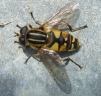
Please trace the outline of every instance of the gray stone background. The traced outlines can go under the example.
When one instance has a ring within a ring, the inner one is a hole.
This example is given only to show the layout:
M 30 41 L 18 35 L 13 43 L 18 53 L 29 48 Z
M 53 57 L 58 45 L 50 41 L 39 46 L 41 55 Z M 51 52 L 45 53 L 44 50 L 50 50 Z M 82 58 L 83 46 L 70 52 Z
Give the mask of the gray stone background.
M 33 21 L 29 13 L 31 11 L 33 11 L 34 15 L 37 20 L 41 20 L 44 21 L 48 19 L 51 15 L 69 2 L 72 2 L 73 0 L 0 0 L 0 21 L 5 23 L 8 22 L 13 21 L 13 22 L 3 27 L 0 27 L 0 96 L 101 96 L 101 0 L 75 0 L 76 1 L 80 4 L 81 14 L 78 21 L 75 26 L 76 27 L 82 26 L 83 25 L 88 24 L 88 28 L 74 33 L 75 36 L 81 41 L 82 45 L 80 49 L 77 53 L 72 55 L 71 57 L 82 66 L 83 66 L 83 69 L 81 70 L 71 62 L 69 62 L 69 65 L 65 67 L 67 71 L 72 85 L 72 93 L 68 95 L 61 91 L 46 69 L 42 63 L 37 61 L 33 58 L 32 58 L 28 61 L 27 65 L 24 65 L 23 63 L 27 57 L 23 52 L 22 49 L 18 49 L 19 44 L 14 44 L 14 40 L 17 40 L 17 38 L 14 38 L 14 32 L 18 32 L 19 30 L 16 26 L 16 24 L 23 26 L 29 23 L 34 26 L 37 26 Z M 61 54 L 64 55 L 66 54 Z

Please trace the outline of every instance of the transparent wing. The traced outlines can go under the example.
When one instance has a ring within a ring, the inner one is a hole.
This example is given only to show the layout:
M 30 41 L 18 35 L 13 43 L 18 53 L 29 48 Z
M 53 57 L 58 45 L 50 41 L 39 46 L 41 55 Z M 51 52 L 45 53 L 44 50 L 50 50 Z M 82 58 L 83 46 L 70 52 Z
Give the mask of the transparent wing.
M 80 14 L 80 10 L 78 8 L 77 10 L 78 3 L 74 2 L 68 4 L 62 8 L 54 15 L 48 20 L 47 20 L 45 24 L 42 25 L 45 27 L 49 27 L 47 26 L 54 27 L 55 27 L 59 24 L 61 24 L 61 22 L 63 22 L 67 23 L 73 27 L 78 19 L 78 18 Z M 62 25 L 58 26 L 60 27 L 64 25 Z
M 61 57 L 54 51 L 50 51 L 45 49 L 40 49 L 40 52 L 39 52 L 41 56 L 41 58 L 45 66 L 53 78 L 56 82 L 58 86 L 59 86 L 61 90 L 68 94 L 71 93 L 71 84 L 67 73 L 64 67 L 61 67 L 60 64 L 63 65 L 62 62 L 59 62 L 55 60 Z

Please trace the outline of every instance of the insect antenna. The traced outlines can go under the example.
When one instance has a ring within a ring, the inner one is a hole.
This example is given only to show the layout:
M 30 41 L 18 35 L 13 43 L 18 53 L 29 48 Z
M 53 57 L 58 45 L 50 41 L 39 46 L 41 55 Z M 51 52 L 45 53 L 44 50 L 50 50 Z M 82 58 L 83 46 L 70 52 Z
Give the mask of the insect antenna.
M 22 27 L 21 28 L 18 24 L 15 26 L 21 29 Z

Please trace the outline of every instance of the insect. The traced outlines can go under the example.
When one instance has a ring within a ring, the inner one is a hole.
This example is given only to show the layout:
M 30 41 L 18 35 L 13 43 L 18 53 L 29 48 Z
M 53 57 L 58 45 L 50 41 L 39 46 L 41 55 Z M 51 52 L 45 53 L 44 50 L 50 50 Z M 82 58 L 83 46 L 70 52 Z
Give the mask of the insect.
M 24 48 L 30 47 L 39 51 L 38 52 L 37 54 L 31 54 L 26 60 L 25 62 L 26 64 L 30 57 L 40 56 L 42 59 L 44 64 L 60 88 L 60 89 L 66 93 L 70 93 L 71 89 L 71 86 L 69 78 L 65 70 L 64 65 L 65 67 L 68 63 L 70 61 L 77 65 L 79 68 L 83 68 L 81 66 L 74 61 L 69 57 L 67 57 L 63 59 L 58 55 L 57 51 L 73 51 L 79 47 L 80 45 L 79 40 L 73 36 L 68 32 L 64 32 L 61 28 L 60 30 L 59 27 L 66 26 L 64 27 L 69 29 L 67 30 L 73 32 L 86 28 L 87 28 L 87 25 L 81 26 L 83 27 L 75 28 L 70 27 L 75 23 L 75 19 L 77 19 L 80 12 L 76 7 L 79 4 L 75 2 L 73 2 L 68 4 L 62 8 L 54 15 L 44 23 L 42 24 L 41 24 L 37 21 L 35 19 L 31 11 L 31 16 L 35 22 L 35 23 L 39 25 L 39 26 L 34 28 L 29 24 L 23 27 L 21 27 L 18 25 L 16 26 L 20 28 L 20 32 L 18 33 L 15 32 L 15 36 L 17 36 L 19 40 L 14 42 L 17 43 L 21 45 Z
M 9 24 L 10 23 L 12 22 L 4 23 L 0 22 L 0 27 L 4 27 L 4 26 Z

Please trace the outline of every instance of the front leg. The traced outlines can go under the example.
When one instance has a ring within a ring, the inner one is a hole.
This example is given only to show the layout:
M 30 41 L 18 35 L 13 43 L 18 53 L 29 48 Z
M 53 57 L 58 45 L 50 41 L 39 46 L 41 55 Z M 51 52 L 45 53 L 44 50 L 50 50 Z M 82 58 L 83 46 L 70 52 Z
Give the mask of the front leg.
M 28 60 L 32 57 L 40 56 L 39 55 L 39 53 L 35 54 L 32 54 L 28 57 L 24 63 L 25 64 L 27 64 Z

